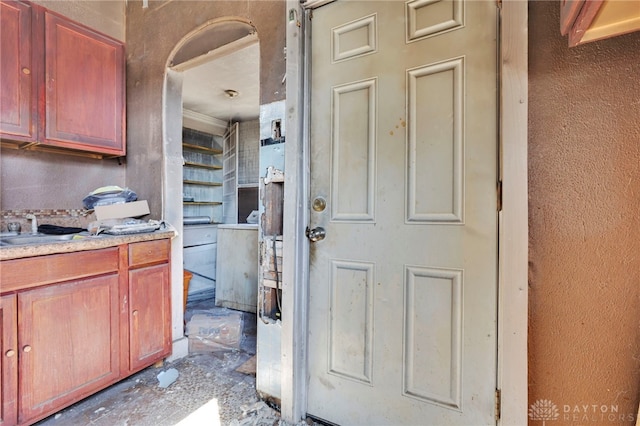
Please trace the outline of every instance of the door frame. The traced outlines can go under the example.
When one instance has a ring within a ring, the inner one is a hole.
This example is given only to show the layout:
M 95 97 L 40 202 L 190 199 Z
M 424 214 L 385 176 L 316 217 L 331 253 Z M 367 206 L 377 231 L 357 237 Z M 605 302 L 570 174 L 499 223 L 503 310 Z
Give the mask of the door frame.
M 500 9 L 498 74 L 499 78 L 499 154 L 502 208 L 499 213 L 497 383 L 501 397 L 498 424 L 526 424 L 528 399 L 527 382 L 528 254 L 527 124 L 528 114 L 528 74 L 527 29 L 528 19 L 527 0 L 485 0 L 495 1 Z M 287 0 L 286 54 L 287 60 L 286 92 L 287 140 L 285 149 L 284 230 L 283 269 L 281 351 L 281 415 L 285 421 L 296 422 L 305 418 L 307 406 L 307 341 L 308 323 L 309 247 L 304 232 L 309 220 L 309 109 L 305 102 L 310 94 L 308 58 L 310 31 L 305 31 L 311 10 L 334 0 L 310 0 L 301 5 L 299 0 Z

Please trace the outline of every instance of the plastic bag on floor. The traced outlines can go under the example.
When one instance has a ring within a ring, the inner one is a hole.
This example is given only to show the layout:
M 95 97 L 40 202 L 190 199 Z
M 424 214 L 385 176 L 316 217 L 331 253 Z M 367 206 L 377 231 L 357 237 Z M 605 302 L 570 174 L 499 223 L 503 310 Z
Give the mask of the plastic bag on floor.
M 187 324 L 185 333 L 189 339 L 189 353 L 200 353 L 213 352 L 232 349 L 239 350 L 242 336 L 243 322 L 242 312 L 230 310 L 224 310 L 206 311 L 200 310 L 194 312 L 191 318 Z

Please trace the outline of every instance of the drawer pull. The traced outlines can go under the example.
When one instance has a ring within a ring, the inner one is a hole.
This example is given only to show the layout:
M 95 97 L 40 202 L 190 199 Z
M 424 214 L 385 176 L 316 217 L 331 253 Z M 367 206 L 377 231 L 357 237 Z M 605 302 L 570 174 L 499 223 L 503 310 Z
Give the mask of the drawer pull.
M 31 74 L 31 70 L 29 68 L 25 67 L 23 69 L 22 67 L 22 71 L 25 75 L 29 75 Z
M 11 349 L 9 350 L 7 350 L 5 354 L 8 357 L 13 357 L 15 355 L 15 351 Z
M 32 349 L 33 348 L 29 345 L 27 345 L 23 347 L 23 352 L 27 353 L 31 351 Z
M 133 316 L 137 316 L 138 315 L 138 311 L 136 310 L 135 309 L 132 313 Z

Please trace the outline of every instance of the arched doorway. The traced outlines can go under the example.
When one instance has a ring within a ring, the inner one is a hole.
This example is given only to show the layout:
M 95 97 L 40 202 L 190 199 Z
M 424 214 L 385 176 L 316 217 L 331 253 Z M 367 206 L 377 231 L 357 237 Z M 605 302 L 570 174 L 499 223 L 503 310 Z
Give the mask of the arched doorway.
M 252 163 L 245 157 L 257 154 L 259 146 L 259 87 L 260 83 L 259 42 L 255 27 L 247 20 L 235 17 L 225 17 L 209 21 L 186 35 L 174 48 L 167 61 L 163 99 L 164 169 L 163 195 L 164 216 L 178 231 L 177 241 L 173 246 L 172 261 L 178 265 L 193 262 L 192 255 L 196 257 L 197 273 L 192 282 L 189 297 L 208 297 L 215 280 L 215 227 L 231 217 L 245 218 L 243 198 L 255 196 L 255 210 L 257 206 L 258 171 L 257 164 L 254 173 L 246 173 L 247 167 L 235 167 L 233 180 L 228 176 L 231 164 L 243 165 L 242 161 Z M 225 141 L 229 141 L 234 132 L 238 142 L 235 147 L 236 159 L 226 159 Z M 182 312 L 183 300 L 173 300 L 173 313 Z M 174 356 L 186 355 L 186 345 L 177 348 L 174 341 Z M 238 138 L 238 128 L 253 142 L 255 146 Z M 189 241 L 190 235 L 196 233 L 199 239 L 196 243 Z M 240 152 L 245 147 L 249 152 L 254 148 L 255 154 Z M 214 240 L 206 240 L 207 235 L 214 235 Z

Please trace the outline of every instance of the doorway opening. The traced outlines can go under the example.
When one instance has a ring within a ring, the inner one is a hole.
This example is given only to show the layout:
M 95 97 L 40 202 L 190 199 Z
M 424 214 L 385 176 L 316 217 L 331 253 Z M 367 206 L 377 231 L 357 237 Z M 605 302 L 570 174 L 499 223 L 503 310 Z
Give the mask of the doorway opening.
M 255 312 L 246 301 L 255 300 L 257 291 L 259 150 L 260 142 L 260 45 L 255 27 L 242 18 L 226 17 L 211 21 L 194 30 L 175 47 L 167 65 L 164 108 L 165 160 L 164 206 L 166 219 L 176 226 L 179 235 L 172 259 L 183 264 L 185 289 L 182 303 L 173 306 L 174 316 L 180 315 L 190 302 Z M 233 273 L 243 273 L 245 285 L 238 289 Z M 225 288 L 227 282 L 233 288 Z

